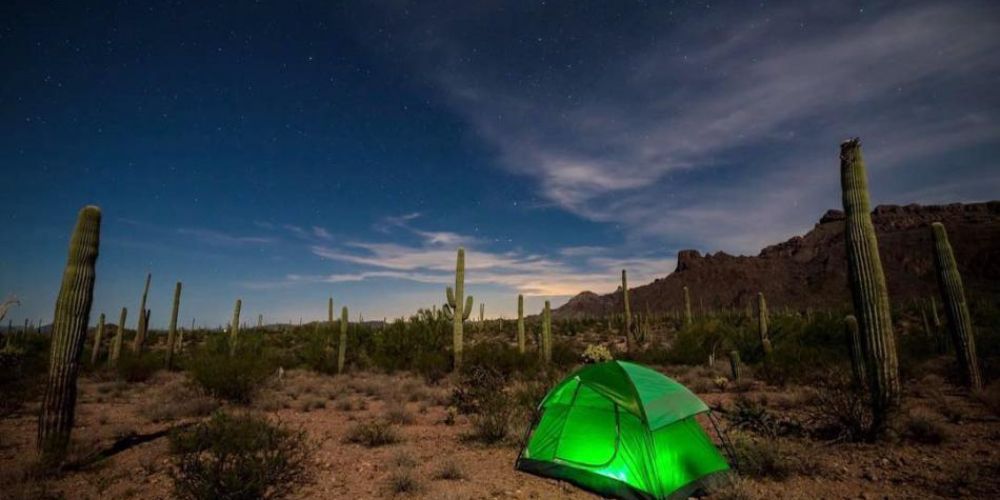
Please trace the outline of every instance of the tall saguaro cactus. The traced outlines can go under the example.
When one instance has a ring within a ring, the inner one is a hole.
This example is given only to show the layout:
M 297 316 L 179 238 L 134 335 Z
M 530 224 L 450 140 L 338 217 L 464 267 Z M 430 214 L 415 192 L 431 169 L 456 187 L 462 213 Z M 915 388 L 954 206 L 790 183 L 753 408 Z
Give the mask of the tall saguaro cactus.
M 624 313 L 624 333 L 626 340 L 626 346 L 628 351 L 631 352 L 633 347 L 633 342 L 631 329 L 632 325 L 631 309 L 630 306 L 628 289 L 627 274 L 624 268 L 621 272 L 621 284 L 623 297 Z
M 936 221 L 932 226 L 935 249 L 935 263 L 949 329 L 959 365 L 967 386 L 977 391 L 982 388 L 982 379 L 978 364 L 975 342 L 975 334 L 961 276 L 958 270 L 946 229 L 942 223 Z
M 738 350 L 730 350 L 729 357 L 731 369 L 731 374 L 734 381 L 740 380 L 742 375 L 741 362 L 740 356 Z
M 519 293 L 518 298 L 517 314 L 518 312 L 517 329 L 517 339 L 518 349 L 521 354 L 524 354 L 526 349 L 525 328 L 523 310 L 524 304 L 523 295 Z
M 237 299 L 235 303 L 232 321 L 230 327 L 230 337 L 229 341 L 230 355 L 235 355 L 237 346 L 240 323 L 240 314 L 242 303 L 241 299 Z
M 851 362 L 852 374 L 852 379 L 855 387 L 860 388 L 864 387 L 867 382 L 863 346 L 858 327 L 858 323 L 855 315 L 847 315 L 844 320 L 845 334 Z
M 173 357 L 175 350 L 175 346 L 177 334 L 177 319 L 179 310 L 179 306 L 182 287 L 182 283 L 178 281 L 175 286 L 171 316 L 168 329 L 166 360 L 166 366 L 168 370 L 172 368 L 173 364 Z
M 145 339 L 148 328 L 148 313 L 146 308 L 147 298 L 151 280 L 151 273 L 148 273 L 145 283 L 144 289 L 141 300 L 139 312 L 139 320 L 135 337 L 133 340 L 132 351 L 136 353 L 140 353 L 144 346 Z
M 552 342 L 551 319 L 551 314 L 550 301 L 546 300 L 544 305 L 542 331 L 542 346 L 543 358 L 546 363 L 550 363 L 552 358 Z
M 98 361 L 102 339 L 105 327 L 105 316 L 102 312 L 99 317 L 98 324 L 95 335 L 90 361 L 91 365 L 95 365 Z
M 115 367 L 120 356 L 125 332 L 125 327 L 127 316 L 127 308 L 123 307 L 121 311 L 119 320 L 116 331 L 116 334 L 113 340 L 111 350 L 108 359 L 108 366 L 112 368 Z
M 52 464 L 60 462 L 64 458 L 74 423 L 77 391 L 77 377 L 92 304 L 100 237 L 101 214 L 100 209 L 94 206 L 86 206 L 80 212 L 69 245 L 68 258 L 55 308 L 49 364 L 48 381 L 42 403 L 38 424 L 37 445 L 44 462 Z
M 871 220 L 871 213 L 866 171 L 861 152 L 860 142 L 857 138 L 841 143 L 840 160 L 841 179 L 845 220 L 845 240 L 848 265 L 848 274 L 855 314 L 857 319 L 864 352 L 866 374 L 871 395 L 875 432 L 883 430 L 895 409 L 899 406 L 901 392 L 896 344 L 893 335 L 889 300 L 875 230 Z
M 772 349 L 772 345 L 769 338 L 768 329 L 769 315 L 765 298 L 762 292 L 758 292 L 757 300 L 758 312 L 758 330 L 763 352 L 767 355 L 771 353 Z
M 348 307 L 342 307 L 340 323 L 340 335 L 338 345 L 338 356 L 337 373 L 339 374 L 343 373 L 345 363 L 348 325 L 349 316 L 348 315 Z
M 479 315 L 479 320 L 481 324 L 484 321 L 485 311 L 485 303 L 480 302 L 480 306 Z
M 683 287 L 684 297 L 684 321 L 686 325 L 691 325 L 693 321 L 692 317 L 691 306 L 691 302 L 689 290 L 690 289 L 686 286 Z
M 455 282 L 454 292 L 450 286 L 446 290 L 447 306 L 446 311 L 450 310 L 453 322 L 453 343 L 454 369 L 460 368 L 462 362 L 463 342 L 463 323 L 468 318 L 472 308 L 474 300 L 472 296 L 464 297 L 465 250 L 460 247 L 457 251 Z

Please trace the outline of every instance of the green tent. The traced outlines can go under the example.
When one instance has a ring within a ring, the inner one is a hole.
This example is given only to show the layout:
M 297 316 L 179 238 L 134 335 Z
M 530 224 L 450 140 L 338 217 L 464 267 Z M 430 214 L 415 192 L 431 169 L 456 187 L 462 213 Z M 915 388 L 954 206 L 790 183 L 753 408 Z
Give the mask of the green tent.
M 540 405 L 538 418 L 516 463 L 516 469 L 541 476 L 564 480 L 604 496 L 632 499 L 686 498 L 692 492 L 727 475 L 729 466 L 694 417 L 709 410 L 706 404 L 681 384 L 649 368 L 623 361 L 610 361 L 586 366 L 575 372 L 550 391 Z

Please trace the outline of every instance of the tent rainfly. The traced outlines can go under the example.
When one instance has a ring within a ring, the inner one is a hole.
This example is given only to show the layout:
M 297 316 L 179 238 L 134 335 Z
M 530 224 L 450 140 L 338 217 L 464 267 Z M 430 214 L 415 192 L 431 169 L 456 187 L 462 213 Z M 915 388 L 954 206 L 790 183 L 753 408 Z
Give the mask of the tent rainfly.
M 653 370 L 637 364 L 621 361 L 609 361 L 583 367 L 555 386 L 540 404 L 538 417 L 516 462 L 516 469 L 540 476 L 564 480 L 600 495 L 625 499 L 665 499 L 684 498 L 702 488 L 726 479 L 730 467 L 694 417 L 709 410 L 707 405 L 681 384 Z

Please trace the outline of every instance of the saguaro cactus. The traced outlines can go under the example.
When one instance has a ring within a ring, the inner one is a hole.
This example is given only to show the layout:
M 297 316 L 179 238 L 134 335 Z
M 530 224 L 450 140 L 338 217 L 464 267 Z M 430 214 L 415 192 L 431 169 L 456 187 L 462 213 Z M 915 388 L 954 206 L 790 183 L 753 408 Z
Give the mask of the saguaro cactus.
M 525 328 L 523 310 L 524 305 L 523 294 L 518 294 L 518 303 L 517 310 L 518 314 L 517 327 L 517 339 L 518 349 L 521 354 L 524 354 L 526 349 Z
M 148 273 L 145 283 L 144 289 L 141 300 L 139 312 L 139 321 L 137 327 L 136 335 L 133 340 L 132 351 L 139 354 L 143 348 L 148 327 L 148 313 L 146 307 L 147 298 L 151 280 L 151 273 Z
M 968 387 L 975 390 L 982 389 L 982 380 L 976 353 L 975 334 L 962 282 L 945 227 L 941 222 L 934 222 L 932 226 L 935 248 L 935 260 L 940 288 L 948 324 L 958 363 Z
M 348 313 L 348 307 L 342 307 L 340 323 L 340 335 L 338 345 L 338 359 L 337 370 L 338 374 L 343 373 L 346 357 L 347 336 L 349 316 Z
M 691 325 L 693 321 L 691 309 L 691 302 L 689 290 L 690 289 L 686 286 L 683 287 L 684 297 L 684 321 L 686 325 Z
M 858 388 L 864 387 L 866 383 L 866 376 L 865 361 L 862 340 L 859 332 L 857 318 L 852 315 L 847 315 L 844 320 L 845 336 L 847 342 L 851 363 L 853 384 Z
M 49 364 L 48 381 L 42 402 L 38 425 L 37 446 L 44 462 L 52 464 L 60 462 L 64 458 L 74 423 L 79 363 L 86 336 L 93 296 L 93 290 L 96 272 L 95 266 L 99 251 L 101 216 L 100 209 L 94 206 L 86 206 L 80 212 L 70 241 L 67 262 L 55 308 Z
M 127 316 L 127 308 L 123 307 L 120 314 L 120 318 L 117 326 L 115 338 L 114 338 L 108 360 L 108 366 L 112 368 L 115 367 L 120 356 L 123 339 L 125 332 L 125 327 Z
M 840 160 L 841 179 L 845 220 L 845 240 L 848 263 L 848 274 L 855 314 L 857 319 L 864 352 L 866 374 L 871 395 L 874 425 L 877 432 L 883 430 L 895 409 L 899 406 L 901 393 L 896 345 L 893 335 L 889 300 L 874 227 L 872 223 L 866 171 L 858 138 L 841 143 Z
M 771 353 L 772 349 L 772 345 L 768 333 L 768 329 L 769 315 L 765 298 L 762 292 L 759 292 L 757 297 L 758 315 L 758 330 L 763 352 L 767 355 Z
M 621 284 L 623 297 L 624 317 L 624 332 L 627 350 L 631 352 L 633 347 L 632 330 L 632 321 L 628 290 L 627 275 L 626 270 L 621 270 Z
M 729 357 L 732 375 L 733 380 L 736 381 L 740 380 L 742 373 L 740 356 L 738 350 L 733 350 L 729 352 Z
M 454 369 L 460 368 L 462 362 L 463 340 L 463 322 L 468 319 L 474 300 L 472 296 L 464 297 L 465 252 L 463 247 L 457 250 L 457 255 L 454 292 L 450 286 L 446 290 L 447 304 L 445 310 L 451 313 L 453 324 L 453 343 Z
M 166 366 L 168 370 L 172 368 L 173 364 L 173 357 L 175 350 L 175 345 L 177 334 L 177 320 L 182 287 L 182 283 L 178 281 L 175 286 L 173 301 L 173 305 L 168 330 L 166 358 Z
M 552 350 L 551 312 L 550 302 L 546 299 L 543 312 L 542 337 L 542 346 L 543 358 L 546 363 L 551 362 Z
M 259 329 L 263 327 L 263 316 L 262 314 L 258 314 L 257 327 Z
M 242 303 L 241 299 L 237 299 L 235 303 L 232 321 L 230 327 L 230 337 L 229 341 L 230 355 L 235 355 L 237 346 L 240 323 L 240 314 Z
M 90 362 L 94 366 L 98 361 L 105 324 L 105 316 L 102 312 L 99 317 L 98 325 L 96 330 Z
M 482 322 L 484 321 L 485 305 L 486 304 L 481 302 L 480 304 L 479 317 L 479 321 Z

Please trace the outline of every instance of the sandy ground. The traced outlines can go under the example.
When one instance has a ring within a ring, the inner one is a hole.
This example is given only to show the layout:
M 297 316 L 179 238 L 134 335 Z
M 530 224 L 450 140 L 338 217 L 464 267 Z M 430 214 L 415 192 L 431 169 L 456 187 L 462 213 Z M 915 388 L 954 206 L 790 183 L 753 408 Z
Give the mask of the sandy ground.
M 288 425 L 304 429 L 316 447 L 311 465 L 312 481 L 297 491 L 294 498 L 384 498 L 396 496 L 442 499 L 531 498 L 551 499 L 596 498 L 571 486 L 514 471 L 521 429 L 505 444 L 487 446 L 465 439 L 471 427 L 462 415 L 448 425 L 448 387 L 428 387 L 418 379 L 405 375 L 355 374 L 330 378 L 296 370 L 260 394 L 252 408 Z M 715 498 L 1000 498 L 1000 421 L 981 403 L 948 385 L 932 394 L 910 394 L 907 405 L 935 409 L 943 405 L 962 415 L 961 423 L 943 423 L 950 436 L 941 444 L 920 444 L 904 440 L 894 444 L 860 444 L 828 443 L 807 438 L 776 438 L 793 471 L 786 479 L 744 479 Z M 166 438 L 138 445 L 94 466 L 47 481 L 18 482 L 17 474 L 32 454 L 37 406 L 34 402 L 17 415 L 0 421 L 0 497 L 127 498 L 157 499 L 171 497 L 171 461 Z M 149 433 L 210 413 L 218 404 L 194 391 L 181 374 L 161 373 L 147 383 L 128 384 L 83 378 L 73 452 L 78 457 L 103 448 L 128 433 Z M 355 423 L 379 418 L 391 410 L 413 421 L 399 425 L 400 443 L 374 448 L 345 443 L 345 435 Z M 690 385 L 712 406 L 731 403 L 736 394 L 731 387 L 719 389 L 709 382 L 717 374 L 702 368 L 701 373 L 673 374 Z M 795 390 L 780 392 L 756 383 L 742 394 L 752 398 L 767 397 L 768 407 L 777 412 L 794 405 Z M 393 489 L 393 477 L 407 475 L 416 481 L 416 490 L 398 495 Z M 464 476 L 459 479 L 437 479 L 439 470 L 452 461 Z

